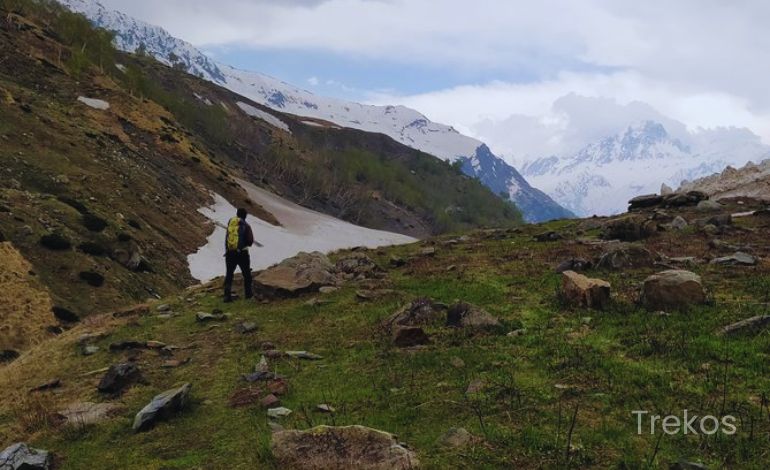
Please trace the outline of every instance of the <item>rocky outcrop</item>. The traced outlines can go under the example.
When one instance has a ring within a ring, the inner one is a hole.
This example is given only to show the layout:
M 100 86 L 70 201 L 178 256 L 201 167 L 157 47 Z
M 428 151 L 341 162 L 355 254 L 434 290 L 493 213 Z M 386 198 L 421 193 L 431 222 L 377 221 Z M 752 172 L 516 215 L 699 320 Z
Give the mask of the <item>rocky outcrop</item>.
M 607 281 L 589 278 L 573 271 L 565 271 L 562 275 L 562 295 L 567 302 L 573 305 L 584 307 L 599 309 L 603 309 L 610 301 L 610 292 L 611 286 Z
M 335 469 L 352 468 L 363 470 L 404 470 L 417 468 L 418 460 L 414 453 L 399 443 L 395 436 L 389 433 L 362 426 L 355 425 L 342 427 L 320 426 L 305 431 L 295 430 L 283 430 L 273 433 L 271 441 L 271 449 L 278 468 L 301 470 Z
M 706 302 L 706 293 L 703 287 L 700 276 L 689 271 L 681 270 L 668 270 L 650 276 L 645 279 L 640 299 L 641 303 L 649 309 L 655 310 L 685 307 L 689 305 L 702 304 Z
M 48 451 L 31 448 L 25 443 L 16 443 L 3 450 L 0 454 L 0 470 L 48 470 L 51 465 L 52 458 Z
M 263 271 L 256 277 L 255 282 L 256 288 L 267 293 L 295 295 L 304 292 L 317 291 L 319 287 L 337 285 L 336 268 L 326 256 L 320 252 L 306 253 L 302 252 L 295 256 L 284 260 L 280 263 Z
M 384 325 L 386 329 L 392 329 L 398 326 L 421 326 L 439 323 L 444 315 L 446 309 L 446 305 L 438 304 L 427 298 L 420 298 L 413 301 L 409 304 L 403 307 L 386 320 Z
M 187 383 L 179 387 L 168 390 L 156 396 L 141 410 L 136 414 L 132 427 L 134 431 L 139 432 L 147 430 L 151 428 L 159 421 L 166 420 L 185 407 L 191 386 L 191 384 Z
M 602 254 L 596 264 L 597 268 L 609 270 L 616 270 L 640 268 L 653 266 L 655 260 L 652 254 L 643 245 L 634 243 L 621 243 L 610 245 Z
M 639 215 L 628 215 L 610 221 L 602 227 L 601 237 L 606 240 L 618 240 L 631 242 L 641 240 L 650 237 L 658 231 L 657 223 L 653 220 L 649 220 Z
M 474 305 L 463 302 L 459 302 L 449 307 L 447 312 L 446 323 L 447 326 L 462 328 L 475 328 L 479 329 L 492 328 L 500 326 L 499 320 L 484 310 Z
M 755 266 L 758 262 L 757 258 L 749 254 L 739 251 L 732 255 L 723 257 L 715 258 L 710 261 L 710 264 L 720 265 L 735 266 Z

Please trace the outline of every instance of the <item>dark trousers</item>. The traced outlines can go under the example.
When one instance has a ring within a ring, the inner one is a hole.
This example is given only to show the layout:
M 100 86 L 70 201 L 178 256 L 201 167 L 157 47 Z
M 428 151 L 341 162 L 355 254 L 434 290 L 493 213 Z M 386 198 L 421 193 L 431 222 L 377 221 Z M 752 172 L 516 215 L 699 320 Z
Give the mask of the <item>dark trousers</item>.
M 232 289 L 233 277 L 236 267 L 240 268 L 243 276 L 244 284 L 244 298 L 250 298 L 253 296 L 252 289 L 252 278 L 250 264 L 250 257 L 247 250 L 233 252 L 227 252 L 225 256 L 226 266 L 226 274 L 224 284 L 224 295 L 226 299 L 230 299 L 232 294 Z

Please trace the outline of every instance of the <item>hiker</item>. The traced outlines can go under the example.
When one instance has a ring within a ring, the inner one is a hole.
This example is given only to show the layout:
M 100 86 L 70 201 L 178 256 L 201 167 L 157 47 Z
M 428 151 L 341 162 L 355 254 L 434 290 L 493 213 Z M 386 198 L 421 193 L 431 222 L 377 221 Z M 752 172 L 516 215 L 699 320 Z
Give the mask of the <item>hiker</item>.
M 225 251 L 226 274 L 224 284 L 224 302 L 232 302 L 232 286 L 233 278 L 236 267 L 240 268 L 243 276 L 244 284 L 244 297 L 248 299 L 253 297 L 252 286 L 252 279 L 250 263 L 250 258 L 248 248 L 254 244 L 254 239 L 252 230 L 250 226 L 245 220 L 247 216 L 247 211 L 243 208 L 238 208 L 235 216 L 228 222 L 225 243 L 226 253 Z

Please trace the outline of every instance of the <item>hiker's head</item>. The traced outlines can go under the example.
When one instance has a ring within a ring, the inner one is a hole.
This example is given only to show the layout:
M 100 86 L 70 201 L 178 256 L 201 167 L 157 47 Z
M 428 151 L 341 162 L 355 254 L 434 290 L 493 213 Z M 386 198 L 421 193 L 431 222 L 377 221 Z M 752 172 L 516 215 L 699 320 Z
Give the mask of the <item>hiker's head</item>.
M 246 209 L 242 208 L 238 208 L 236 214 L 238 218 L 244 219 L 247 217 L 247 213 Z

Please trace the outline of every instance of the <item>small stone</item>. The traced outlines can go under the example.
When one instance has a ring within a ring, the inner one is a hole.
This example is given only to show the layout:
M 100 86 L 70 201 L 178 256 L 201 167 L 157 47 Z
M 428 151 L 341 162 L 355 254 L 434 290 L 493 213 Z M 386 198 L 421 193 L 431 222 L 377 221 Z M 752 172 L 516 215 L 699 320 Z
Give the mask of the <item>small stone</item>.
M 520 328 L 507 333 L 508 338 L 509 337 L 517 337 L 522 336 L 526 334 L 526 329 L 522 328 Z
M 162 349 L 166 347 L 165 343 L 159 341 L 155 341 L 151 340 L 152 341 L 147 341 L 145 344 L 146 348 L 151 349 Z
M 157 307 L 156 306 L 156 311 L 161 312 L 169 312 L 171 309 L 170 305 L 166 304 L 162 304 Z
M 65 409 L 58 412 L 57 414 L 64 419 L 67 424 L 74 426 L 82 426 L 96 424 L 106 420 L 113 416 L 123 409 L 121 405 L 110 403 L 102 403 L 84 402 L 82 403 L 76 403 L 69 406 Z
M 16 443 L 3 450 L 0 454 L 0 469 L 5 470 L 47 470 L 51 468 L 52 458 L 48 451 L 32 448 L 25 443 Z
M 457 357 L 452 357 L 450 360 L 450 364 L 454 367 L 459 369 L 465 367 L 465 363 L 461 358 Z
M 198 312 L 196 315 L 196 320 L 201 323 L 226 320 L 227 318 L 226 314 L 220 313 L 212 313 Z
M 755 266 L 758 262 L 757 258 L 749 254 L 739 251 L 730 256 L 717 258 L 711 260 L 710 264 L 720 265 L 735 266 Z
M 318 412 L 327 413 L 334 413 L 336 412 L 335 408 L 330 405 L 326 404 L 318 404 L 316 408 Z
M 272 419 L 276 419 L 288 416 L 292 413 L 292 410 L 284 407 L 279 407 L 275 408 L 267 409 L 267 415 Z
M 436 253 L 436 248 L 434 247 L 427 247 L 420 250 L 420 255 L 425 256 L 434 256 Z
M 258 363 L 255 367 L 255 372 L 268 372 L 269 370 L 269 365 L 266 357 L 263 355 Z
M 127 363 L 116 364 L 111 366 L 101 380 L 97 387 L 99 392 L 109 394 L 119 394 L 129 386 L 141 379 L 141 373 L 138 367 L 133 363 Z
M 465 428 L 455 428 L 451 428 L 437 440 L 437 444 L 445 447 L 458 448 L 464 447 L 473 442 L 474 437 Z
M 190 357 L 183 359 L 170 359 L 166 360 L 162 363 L 161 367 L 166 368 L 176 368 L 186 364 L 190 362 Z
M 338 291 L 339 289 L 338 287 L 330 286 L 324 286 L 319 288 L 318 292 L 325 295 L 333 293 Z
M 151 402 L 138 412 L 134 419 L 133 430 L 137 432 L 148 430 L 155 425 L 158 421 L 167 419 L 173 414 L 177 413 L 185 407 L 191 386 L 188 382 L 180 387 L 168 390 L 154 397 Z
M 267 390 L 271 393 L 278 396 L 282 396 L 288 394 L 288 385 L 286 381 L 282 379 L 275 379 L 267 383 Z
M 250 333 L 256 331 L 258 327 L 256 323 L 252 322 L 239 322 L 234 328 L 237 333 L 244 334 Z
M 284 353 L 282 351 L 275 349 L 271 349 L 269 350 L 265 350 L 264 352 L 264 356 L 269 359 L 276 359 L 284 357 Z
M 260 400 L 260 405 L 264 408 L 275 408 L 279 406 L 281 402 L 279 398 L 273 394 L 269 394 Z
M 81 351 L 84 356 L 89 356 L 97 353 L 100 349 L 98 346 L 92 345 L 84 345 L 81 350 Z

